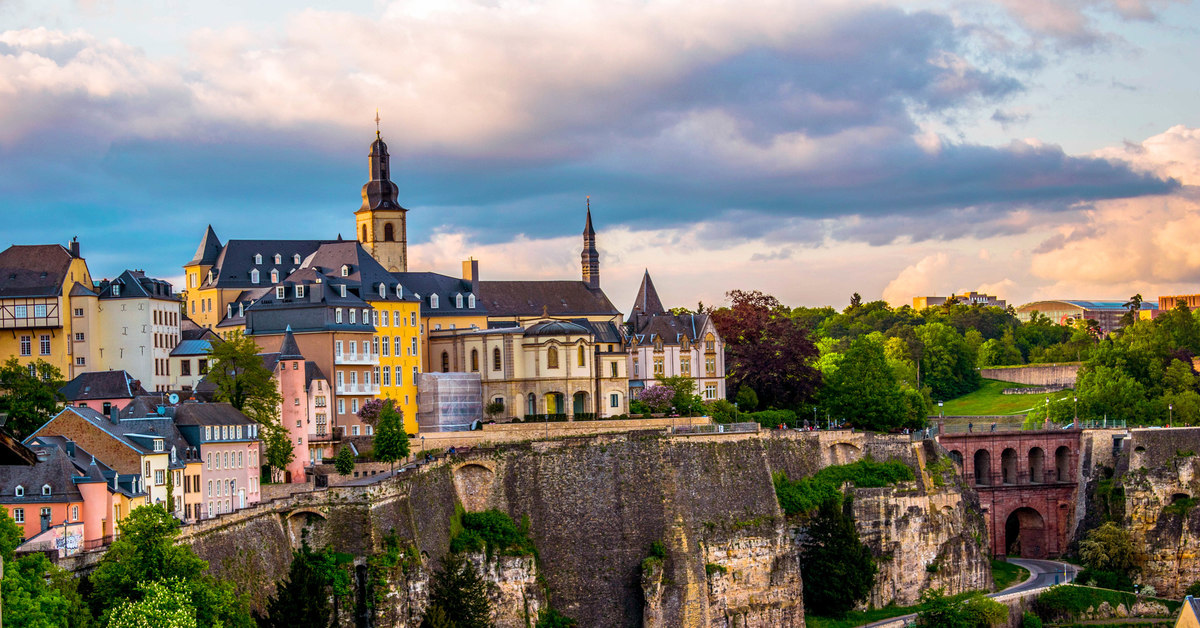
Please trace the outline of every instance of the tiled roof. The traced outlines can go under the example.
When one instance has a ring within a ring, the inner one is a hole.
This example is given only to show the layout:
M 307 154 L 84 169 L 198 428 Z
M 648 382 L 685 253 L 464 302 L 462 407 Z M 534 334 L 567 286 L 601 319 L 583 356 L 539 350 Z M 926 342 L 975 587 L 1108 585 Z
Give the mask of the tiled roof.
M 147 277 L 143 271 L 126 270 L 114 280 L 102 280 L 97 288 L 100 299 L 150 298 L 178 300 L 177 296 L 173 294 L 173 285 L 164 280 Z M 112 286 L 120 286 L 119 294 L 113 294 Z
M 149 393 L 123 369 L 118 371 L 102 371 L 81 373 L 61 388 L 60 391 L 68 401 L 79 401 L 93 399 L 114 399 L 133 398 L 139 395 L 145 395 Z
M 228 403 L 182 403 L 174 408 L 175 412 L 175 424 L 180 425 L 249 425 L 254 423 L 251 419 Z
M 0 503 L 15 505 L 57 503 L 73 501 L 82 501 L 82 495 L 73 480 L 78 474 L 73 464 L 64 452 L 56 447 L 44 447 L 36 449 L 40 453 L 38 463 L 32 466 L 20 466 L 8 465 L 0 466 Z M 21 486 L 25 495 L 16 497 L 16 486 Z M 50 495 L 43 495 L 43 488 L 46 484 L 50 486 Z M 26 512 L 26 517 L 33 517 L 36 522 L 37 512 Z
M 602 290 L 591 290 L 583 281 L 479 281 L 479 299 L 485 306 L 490 316 L 536 316 L 545 313 L 550 316 L 620 315 Z
M 72 258 L 69 251 L 61 245 L 14 245 L 0 253 L 0 298 L 13 297 L 60 296 Z
M 645 272 L 629 316 L 629 320 L 633 320 L 640 315 L 649 315 L 665 313 L 665 309 L 659 297 L 647 270 Z

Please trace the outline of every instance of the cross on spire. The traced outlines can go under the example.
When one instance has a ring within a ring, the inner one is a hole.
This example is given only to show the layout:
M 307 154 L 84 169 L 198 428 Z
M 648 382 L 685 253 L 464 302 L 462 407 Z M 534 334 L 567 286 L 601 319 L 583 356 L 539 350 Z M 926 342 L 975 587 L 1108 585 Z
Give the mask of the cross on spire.
M 377 139 L 380 139 L 380 119 L 379 110 L 377 107 L 376 113 L 375 120 L 377 127 Z

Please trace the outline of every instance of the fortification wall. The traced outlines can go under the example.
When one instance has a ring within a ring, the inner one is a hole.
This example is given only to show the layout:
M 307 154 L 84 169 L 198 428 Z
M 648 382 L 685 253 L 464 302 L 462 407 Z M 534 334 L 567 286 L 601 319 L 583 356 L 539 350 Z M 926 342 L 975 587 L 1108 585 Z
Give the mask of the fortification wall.
M 983 368 L 980 373 L 982 378 L 1035 386 L 1061 386 L 1071 388 L 1075 386 L 1077 373 L 1081 365 L 1077 363 L 1070 364 L 1037 365 L 1003 368 Z

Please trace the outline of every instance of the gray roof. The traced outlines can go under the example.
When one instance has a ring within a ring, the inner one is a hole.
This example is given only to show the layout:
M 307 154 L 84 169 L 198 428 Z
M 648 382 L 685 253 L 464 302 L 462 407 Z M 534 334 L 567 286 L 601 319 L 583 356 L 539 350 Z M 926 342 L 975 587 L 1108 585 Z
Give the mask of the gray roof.
M 70 252 L 63 246 L 56 244 L 50 245 L 14 245 L 0 253 L 0 298 L 14 297 L 61 296 L 63 286 L 72 258 Z
M 35 449 L 39 458 L 38 463 L 32 466 L 18 465 L 0 465 L 0 503 L 13 505 L 59 503 L 73 501 L 82 501 L 82 496 L 73 479 L 79 475 L 74 465 L 64 451 L 54 447 L 40 447 Z M 51 495 L 43 495 L 41 488 L 48 484 L 51 489 Z M 17 498 L 15 491 L 17 486 L 23 487 L 24 495 Z M 28 512 L 27 518 L 37 517 L 37 512 Z
M 669 345 L 681 344 L 684 338 L 693 343 L 698 341 L 708 320 L 708 314 L 658 314 L 647 316 L 640 316 L 630 323 L 630 331 L 639 343 L 648 343 L 661 339 L 664 344 Z
M 590 329 L 572 322 L 555 320 L 553 321 L 544 321 L 533 324 L 526 328 L 524 336 L 551 336 L 574 335 L 590 335 L 591 331 Z
M 188 265 L 211 265 L 215 264 L 220 254 L 223 247 L 211 225 L 208 225 L 206 232 L 198 248 L 194 257 Z
M 213 341 L 208 339 L 198 340 L 181 340 L 171 352 L 169 356 L 188 356 L 207 355 L 212 345 Z
M 102 280 L 96 288 L 101 299 L 151 298 L 173 300 L 179 300 L 173 292 L 172 284 L 164 280 L 147 277 L 143 271 L 126 270 L 114 280 Z M 119 294 L 114 295 L 112 290 L 113 286 L 120 286 Z
M 251 419 L 228 403 L 189 403 L 180 404 L 174 407 L 175 423 L 180 426 L 189 425 L 203 426 L 208 425 L 250 425 L 255 423 Z
M 431 272 L 398 272 L 391 275 L 402 284 L 406 293 L 410 291 L 421 297 L 421 316 L 445 316 L 484 315 L 489 314 L 486 306 L 479 297 L 476 286 L 464 279 Z M 477 294 L 475 308 L 471 309 L 468 296 L 473 293 Z M 431 297 L 434 293 L 438 295 L 438 308 L 431 308 Z M 458 308 L 455 297 L 461 294 L 464 299 L 462 308 Z
M 58 390 L 69 401 L 80 401 L 94 399 L 110 399 L 133 398 L 139 395 L 147 395 L 147 391 L 141 386 L 139 381 L 135 379 L 124 370 L 117 371 L 83 372 Z
M 212 269 L 213 281 L 209 281 L 207 275 L 201 279 L 202 287 L 241 288 L 255 288 L 272 285 L 270 281 L 270 272 L 277 269 L 280 279 L 290 274 L 322 244 L 336 242 L 323 240 L 231 240 L 222 247 Z M 259 284 L 251 283 L 251 270 L 259 270 Z M 255 264 L 255 255 L 261 256 L 261 264 Z M 280 263 L 275 263 L 275 255 L 280 255 Z M 301 262 L 295 262 L 297 255 Z
M 545 314 L 553 316 L 621 315 L 601 289 L 590 289 L 584 281 L 564 280 L 549 281 L 479 281 L 479 299 L 485 306 L 490 316 L 536 316 Z
M 632 308 L 629 316 L 629 320 L 635 320 L 638 316 L 662 314 L 666 311 L 659 297 L 647 270 L 645 272 Z

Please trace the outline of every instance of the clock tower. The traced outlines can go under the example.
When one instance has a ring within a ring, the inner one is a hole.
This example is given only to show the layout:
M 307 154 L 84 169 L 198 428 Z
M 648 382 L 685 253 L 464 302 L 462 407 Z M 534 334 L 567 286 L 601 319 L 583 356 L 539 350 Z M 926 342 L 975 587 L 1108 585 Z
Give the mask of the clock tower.
M 407 272 L 406 214 L 408 210 L 397 203 L 398 188 L 390 179 L 390 157 L 377 129 L 377 138 L 371 145 L 369 157 L 369 180 L 362 188 L 362 205 L 356 212 L 356 236 L 366 250 L 389 272 Z

